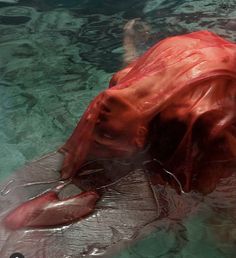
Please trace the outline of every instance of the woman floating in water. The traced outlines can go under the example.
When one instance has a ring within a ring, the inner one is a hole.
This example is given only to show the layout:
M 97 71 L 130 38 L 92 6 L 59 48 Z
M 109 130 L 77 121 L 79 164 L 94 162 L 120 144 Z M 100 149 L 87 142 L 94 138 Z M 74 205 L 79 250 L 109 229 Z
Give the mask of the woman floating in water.
M 61 179 L 70 179 L 79 184 L 81 178 L 86 175 L 85 166 L 93 161 L 99 160 L 102 167 L 102 160 L 127 160 L 147 169 L 153 184 L 168 184 L 179 192 L 187 193 L 193 190 L 206 194 L 214 190 L 220 179 L 231 175 L 235 168 L 236 142 L 236 45 L 208 31 L 199 31 L 188 34 L 166 38 L 155 45 L 138 58 L 136 56 L 135 43 L 132 39 L 132 31 L 137 21 L 131 21 L 126 27 L 124 43 L 126 51 L 125 59 L 130 65 L 113 75 L 108 89 L 102 92 L 91 102 L 68 141 L 61 149 L 65 156 L 61 172 Z M 59 200 L 57 194 L 52 191 L 27 202 L 14 210 L 6 217 L 5 222 L 7 226 L 14 229 L 25 227 L 47 226 L 67 223 L 85 216 L 93 211 L 94 206 L 99 197 L 95 184 L 90 184 L 89 191 L 65 200 Z M 148 29 L 145 25 L 143 31 L 145 36 Z M 120 170 L 110 172 L 120 174 Z

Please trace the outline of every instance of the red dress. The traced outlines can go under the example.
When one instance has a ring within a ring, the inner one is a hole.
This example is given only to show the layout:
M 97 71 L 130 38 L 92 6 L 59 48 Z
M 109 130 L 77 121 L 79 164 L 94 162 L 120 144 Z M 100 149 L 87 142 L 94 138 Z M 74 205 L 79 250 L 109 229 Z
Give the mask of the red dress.
M 62 172 L 64 178 L 69 177 L 78 172 L 82 163 L 89 159 L 104 157 L 110 158 L 115 157 L 128 157 L 133 155 L 151 142 L 150 157 L 160 160 L 180 181 L 185 191 L 195 189 L 204 192 L 212 191 L 219 179 L 232 173 L 236 150 L 235 110 L 236 78 L 236 45 L 208 31 L 199 31 L 188 34 L 172 37 L 163 40 L 155 45 L 127 67 L 117 73 L 112 77 L 109 88 L 97 96 L 91 103 L 78 124 L 72 135 L 63 148 L 67 155 Z M 156 182 L 163 182 L 163 178 L 157 175 Z M 174 186 L 175 182 L 168 182 Z

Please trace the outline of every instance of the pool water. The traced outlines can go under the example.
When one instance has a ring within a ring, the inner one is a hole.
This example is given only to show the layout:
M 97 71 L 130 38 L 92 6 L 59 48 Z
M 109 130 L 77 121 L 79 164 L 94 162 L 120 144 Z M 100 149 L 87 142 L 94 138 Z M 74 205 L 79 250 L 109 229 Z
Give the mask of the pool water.
M 34 0 L 30 1 L 24 0 L 0 0 L 0 155 L 0 181 L 5 178 L 18 168 L 28 162 L 61 146 L 69 136 L 91 99 L 108 86 L 111 75 L 122 67 L 124 50 L 122 45 L 123 29 L 124 25 L 131 19 L 139 17 L 150 25 L 152 37 L 140 51 L 168 36 L 185 33 L 202 29 L 209 29 L 230 40 L 236 41 L 236 0 L 202 0 L 198 1 L 178 0 L 117 0 Z M 223 208 L 214 206 L 209 198 L 202 205 L 198 213 L 191 214 L 184 222 L 176 221 L 161 224 L 157 230 L 142 241 L 124 251 L 116 257 L 154 257 L 188 257 L 205 258 L 236 257 L 236 212 L 232 209 L 236 204 L 232 204 L 233 192 L 228 203 L 225 196 Z

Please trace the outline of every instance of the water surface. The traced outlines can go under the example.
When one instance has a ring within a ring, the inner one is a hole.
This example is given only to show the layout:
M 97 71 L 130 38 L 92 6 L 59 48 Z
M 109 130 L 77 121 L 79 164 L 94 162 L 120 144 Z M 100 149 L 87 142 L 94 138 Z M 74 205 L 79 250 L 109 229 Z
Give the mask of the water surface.
M 168 36 L 204 29 L 208 29 L 231 40 L 236 41 L 236 2 L 232 0 L 202 0 L 198 1 L 178 0 L 149 0 L 145 1 L 135 0 L 80 0 L 59 0 L 5 1 L 1 0 L 0 5 L 0 149 L 0 179 L 7 177 L 17 168 L 29 161 L 58 148 L 68 137 L 91 99 L 107 86 L 111 75 L 122 67 L 122 37 L 123 27 L 128 20 L 139 17 L 150 24 L 152 37 L 145 47 Z M 219 207 L 208 200 L 202 204 L 200 211 L 190 216 L 183 222 L 169 223 L 165 224 L 141 243 L 132 247 L 118 257 L 191 257 L 202 258 L 235 257 L 236 249 L 236 227 L 235 222 L 236 214 L 232 210 L 231 203 L 225 207 Z

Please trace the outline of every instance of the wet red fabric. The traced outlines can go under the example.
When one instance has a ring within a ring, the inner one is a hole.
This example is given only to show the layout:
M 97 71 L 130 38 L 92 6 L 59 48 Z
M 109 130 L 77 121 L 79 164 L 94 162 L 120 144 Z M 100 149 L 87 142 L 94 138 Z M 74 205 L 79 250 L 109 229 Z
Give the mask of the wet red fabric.
M 236 45 L 208 31 L 200 31 L 192 33 L 168 38 L 156 44 L 143 55 L 124 69 L 113 76 L 110 83 L 110 88 L 104 91 L 93 100 L 80 121 L 72 135 L 63 148 L 66 155 L 62 171 L 62 178 L 70 177 L 79 172 L 80 165 L 89 158 L 98 158 L 129 157 L 141 150 L 150 142 L 152 146 L 150 153 L 150 158 L 155 158 L 161 161 L 180 181 L 185 191 L 195 189 L 206 193 L 212 191 L 220 178 L 227 176 L 233 171 L 236 152 L 235 103 L 236 87 Z M 157 183 L 164 183 L 157 169 L 157 175 L 153 180 Z M 175 185 L 171 178 L 169 183 Z
M 36 227 L 55 226 L 63 224 L 67 224 L 86 216 L 92 212 L 97 201 L 100 197 L 94 192 L 85 192 L 72 197 L 66 199 L 60 200 L 56 192 L 50 191 L 32 199 L 22 204 L 9 213 L 4 219 L 4 223 L 7 228 L 14 230 L 27 227 Z

